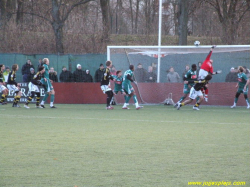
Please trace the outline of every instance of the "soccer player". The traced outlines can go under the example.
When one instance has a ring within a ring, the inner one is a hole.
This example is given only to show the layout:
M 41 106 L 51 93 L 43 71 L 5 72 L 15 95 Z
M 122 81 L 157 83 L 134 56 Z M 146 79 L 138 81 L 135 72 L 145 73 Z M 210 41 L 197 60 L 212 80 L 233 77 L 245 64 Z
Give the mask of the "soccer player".
M 199 110 L 199 106 L 203 100 L 204 99 L 203 94 L 201 91 L 201 89 L 205 87 L 206 83 L 207 85 L 209 81 L 210 80 L 212 79 L 212 75 L 208 74 L 205 78 L 206 79 L 194 81 L 193 80 L 187 81 L 185 81 L 186 84 L 193 83 L 195 83 L 195 85 L 191 88 L 189 96 L 189 100 L 187 100 L 184 102 L 178 104 L 177 109 L 177 110 L 181 109 L 179 108 L 190 103 L 195 99 L 197 98 L 195 97 L 199 97 L 199 99 L 193 107 L 194 110 Z
M 134 82 L 136 85 L 136 81 L 135 83 L 132 78 L 133 76 L 134 69 L 134 65 L 130 65 L 129 68 L 129 70 L 125 71 L 123 78 L 123 80 L 122 87 L 125 92 L 127 95 L 125 102 L 122 108 L 123 109 L 130 109 L 127 107 L 129 104 L 129 99 L 130 101 L 131 97 L 133 97 L 136 109 L 138 110 L 143 107 L 141 106 L 139 106 L 136 94 L 135 93 L 134 89 L 131 84 L 131 82 Z
M 50 95 L 51 95 L 50 100 L 50 108 L 56 108 L 53 103 L 54 103 L 55 95 L 55 91 L 50 81 L 49 76 L 49 60 L 48 58 L 44 58 L 43 61 L 43 65 L 45 70 L 44 75 L 45 76 L 41 79 L 41 83 L 44 85 L 46 94 L 45 95 L 43 99 L 40 104 L 41 107 L 44 108 L 45 108 L 44 104 L 49 96 Z
M 101 89 L 103 92 L 103 93 L 107 95 L 107 105 L 106 109 L 109 110 L 115 109 L 111 106 L 110 107 L 111 100 L 113 96 L 113 94 L 110 84 L 110 80 L 113 80 L 113 77 L 111 76 L 110 69 L 112 66 L 112 61 L 106 61 L 106 68 L 104 69 L 101 81 Z
M 1 64 L 0 65 L 0 94 L 2 91 L 2 95 L 0 101 L 0 105 L 4 105 L 8 103 L 5 102 L 5 98 L 7 97 L 9 91 L 5 86 L 5 84 L 3 72 L 5 68 L 5 65 Z
M 210 58 L 212 54 L 213 50 L 216 46 L 212 46 L 209 53 L 206 58 L 205 60 L 202 64 L 200 68 L 199 73 L 198 79 L 203 79 L 201 80 L 205 79 L 205 78 L 208 74 L 212 74 L 213 75 L 218 74 L 222 72 L 223 71 L 219 70 L 215 72 L 213 70 L 213 65 L 212 67 L 213 61 L 214 60 L 210 59 Z M 206 102 L 208 102 L 208 89 L 209 88 L 205 87 L 204 88 L 205 97 L 204 97 Z
M 8 91 L 13 91 L 15 96 L 14 97 L 14 101 L 12 107 L 16 107 L 20 108 L 20 105 L 19 107 L 18 103 L 20 100 L 22 93 L 20 90 L 20 84 L 15 81 L 16 77 L 16 70 L 17 72 L 19 68 L 18 64 L 14 64 L 13 66 L 12 64 L 12 70 L 9 74 L 8 78 L 7 87 L 10 90 Z
M 24 106 L 25 108 L 29 109 L 30 107 L 28 106 L 31 101 L 35 96 L 36 94 L 36 107 L 39 108 L 44 108 L 39 105 L 40 101 L 40 91 L 38 86 L 42 86 L 42 83 L 40 81 L 43 76 L 43 74 L 45 71 L 45 70 L 44 66 L 40 66 L 38 69 L 38 72 L 36 73 L 31 81 L 28 86 L 29 87 L 29 91 L 31 94 Z
M 186 81 L 197 80 L 197 76 L 196 72 L 197 68 L 196 64 L 192 64 L 192 69 L 187 72 L 184 76 L 183 80 Z M 180 104 L 187 96 L 190 92 L 190 90 L 194 84 L 195 83 L 190 83 L 188 84 L 184 84 L 183 93 L 184 94 L 180 99 L 175 105 L 175 107 L 177 107 L 179 102 Z
M 249 109 L 250 107 L 250 105 L 248 97 L 248 86 L 250 82 L 250 80 L 246 75 L 244 72 L 244 68 L 241 66 L 239 66 L 238 71 L 239 72 L 238 75 L 238 82 L 236 86 L 236 88 L 238 88 L 237 92 L 236 93 L 233 106 L 231 106 L 231 108 L 235 108 L 239 97 L 242 92 L 243 94 L 247 104 L 247 109 Z
M 116 73 L 116 75 L 112 75 L 112 76 L 114 80 L 115 84 L 113 92 L 116 96 L 118 93 L 119 92 L 124 95 L 125 101 L 126 99 L 126 94 L 123 89 L 122 86 L 123 79 L 122 75 L 122 71 L 118 70 Z

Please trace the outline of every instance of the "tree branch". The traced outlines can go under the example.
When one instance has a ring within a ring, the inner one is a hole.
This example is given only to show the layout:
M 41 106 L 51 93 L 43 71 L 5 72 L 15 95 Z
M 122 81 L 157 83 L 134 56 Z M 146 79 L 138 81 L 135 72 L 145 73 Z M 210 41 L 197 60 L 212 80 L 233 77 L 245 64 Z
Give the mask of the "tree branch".
M 62 22 L 65 22 L 67 19 L 72 10 L 76 7 L 80 5 L 86 4 L 87 3 L 91 1 L 94 1 L 92 0 L 81 0 L 77 3 L 73 4 L 62 18 Z
M 21 13 L 31 15 L 33 15 L 43 19 L 47 21 L 51 24 L 52 24 L 52 20 L 51 20 L 48 18 L 38 14 L 31 12 L 19 12 Z M 14 14 L 16 14 L 15 12 Z

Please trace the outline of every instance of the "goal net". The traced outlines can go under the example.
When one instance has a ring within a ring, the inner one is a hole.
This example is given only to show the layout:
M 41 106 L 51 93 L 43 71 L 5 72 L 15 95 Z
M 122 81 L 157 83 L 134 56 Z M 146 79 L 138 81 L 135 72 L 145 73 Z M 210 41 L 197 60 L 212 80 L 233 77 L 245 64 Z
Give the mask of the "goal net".
M 158 104 L 163 102 L 172 95 L 175 101 L 182 95 L 183 83 L 183 77 L 188 67 L 191 69 L 192 64 L 197 64 L 197 75 L 199 70 L 199 62 L 203 62 L 209 53 L 211 46 L 161 46 L 160 48 L 157 46 L 107 46 L 107 60 L 111 60 L 116 70 L 120 70 L 123 72 L 127 70 L 130 64 L 134 64 L 135 68 L 134 77 L 138 84 L 137 85 L 133 85 L 136 91 L 139 101 L 146 104 Z M 214 70 L 222 70 L 222 73 L 212 77 L 211 83 L 222 83 L 226 82 L 227 75 L 231 72 L 235 71 L 235 74 L 238 66 L 243 66 L 249 69 L 250 67 L 250 45 L 236 45 L 232 46 L 217 46 L 213 51 L 211 58 L 214 62 L 213 64 Z M 125 102 L 122 96 L 117 95 L 116 99 L 119 104 Z M 174 73 L 170 72 L 170 68 L 174 69 L 175 74 L 180 75 L 169 80 L 169 78 Z M 237 78 L 236 80 L 233 82 L 237 82 Z

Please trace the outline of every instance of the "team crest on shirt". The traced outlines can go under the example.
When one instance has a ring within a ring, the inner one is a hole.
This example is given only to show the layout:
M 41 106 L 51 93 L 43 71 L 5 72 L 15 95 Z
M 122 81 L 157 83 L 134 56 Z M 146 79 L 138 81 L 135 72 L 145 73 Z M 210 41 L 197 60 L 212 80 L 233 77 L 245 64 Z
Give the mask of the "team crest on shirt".
M 239 80 L 237 81 L 242 82 L 242 79 L 240 78 L 237 79 Z
M 191 78 L 192 79 L 196 79 L 198 77 L 196 75 L 192 75 Z

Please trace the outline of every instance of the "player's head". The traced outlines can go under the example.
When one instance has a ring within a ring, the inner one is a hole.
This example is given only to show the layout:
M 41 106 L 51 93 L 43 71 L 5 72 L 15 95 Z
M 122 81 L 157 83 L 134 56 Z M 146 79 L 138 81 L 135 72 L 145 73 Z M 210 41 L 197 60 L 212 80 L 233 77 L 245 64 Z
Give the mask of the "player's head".
M 18 64 L 14 64 L 13 66 L 12 64 L 12 69 L 13 71 L 17 71 L 19 67 Z
M 240 67 L 239 65 L 238 70 L 240 73 L 244 72 L 244 69 L 241 65 Z
M 212 79 L 212 75 L 210 74 L 208 74 L 205 78 L 206 81 L 210 81 Z
M 104 65 L 101 63 L 99 67 L 102 71 L 104 69 Z
M 40 66 L 38 70 L 39 72 L 44 73 L 45 69 L 44 66 Z
M 213 64 L 213 60 L 211 59 L 210 58 L 210 63 Z
M 197 65 L 196 64 L 192 64 L 192 66 L 191 66 L 193 71 L 196 71 L 197 69 Z
M 106 61 L 106 67 L 110 68 L 112 65 L 112 61 Z
M 198 62 L 198 67 L 201 67 L 202 63 L 203 62 Z
M 43 60 L 43 64 L 45 64 L 49 65 L 49 59 L 48 58 L 44 58 Z
M 134 65 L 130 65 L 129 68 L 131 71 L 134 71 Z
M 117 76 L 120 77 L 122 76 L 122 71 L 118 70 L 116 73 Z
M 140 63 L 139 62 L 137 66 L 139 69 L 142 68 L 142 64 Z

